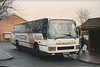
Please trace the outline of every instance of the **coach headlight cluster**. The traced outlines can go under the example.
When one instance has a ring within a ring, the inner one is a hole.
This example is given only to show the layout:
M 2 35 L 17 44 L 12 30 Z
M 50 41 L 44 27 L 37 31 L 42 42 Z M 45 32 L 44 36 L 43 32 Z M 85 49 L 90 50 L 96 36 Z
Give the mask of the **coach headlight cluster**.
M 56 51 L 56 47 L 48 47 L 48 51 Z
M 77 39 L 76 42 L 76 44 L 79 44 L 79 39 Z
M 79 45 L 76 45 L 76 49 L 79 49 Z

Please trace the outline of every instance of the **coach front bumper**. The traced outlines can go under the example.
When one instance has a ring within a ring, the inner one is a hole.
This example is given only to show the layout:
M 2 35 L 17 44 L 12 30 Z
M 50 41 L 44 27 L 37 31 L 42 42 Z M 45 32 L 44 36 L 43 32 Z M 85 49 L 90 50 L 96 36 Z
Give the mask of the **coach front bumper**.
M 79 50 L 79 45 L 77 44 L 73 44 L 75 45 L 55 45 L 57 46 L 53 45 L 48 45 L 47 51 L 49 51 L 46 53 L 53 53 L 51 54 L 56 53 L 61 53 L 65 54 L 73 52 L 78 52 Z

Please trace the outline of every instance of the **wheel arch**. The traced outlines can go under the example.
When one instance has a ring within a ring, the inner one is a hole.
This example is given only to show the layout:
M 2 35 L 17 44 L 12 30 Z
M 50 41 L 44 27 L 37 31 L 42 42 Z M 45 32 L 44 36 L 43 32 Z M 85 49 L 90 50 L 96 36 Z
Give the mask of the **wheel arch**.
M 38 44 L 37 42 L 34 42 L 34 47 L 35 49 Z

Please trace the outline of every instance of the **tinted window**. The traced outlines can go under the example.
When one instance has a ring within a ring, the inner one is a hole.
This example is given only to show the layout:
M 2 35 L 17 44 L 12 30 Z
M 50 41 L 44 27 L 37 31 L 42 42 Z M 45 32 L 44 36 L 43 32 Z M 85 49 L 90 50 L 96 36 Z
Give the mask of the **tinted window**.
M 43 27 L 46 22 L 46 25 L 48 21 L 43 19 L 43 20 L 32 21 L 30 22 L 20 24 L 16 24 L 15 27 L 16 28 L 12 30 L 12 32 L 19 33 L 42 33 L 43 31 Z

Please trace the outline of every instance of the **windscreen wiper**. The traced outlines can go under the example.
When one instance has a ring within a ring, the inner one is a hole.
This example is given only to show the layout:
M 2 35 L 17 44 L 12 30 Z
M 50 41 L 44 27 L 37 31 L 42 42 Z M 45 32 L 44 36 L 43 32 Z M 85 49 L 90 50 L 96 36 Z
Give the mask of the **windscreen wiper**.
M 55 38 L 55 40 L 61 38 L 65 37 L 66 36 L 70 36 L 72 35 L 67 34 L 63 34 L 61 35 L 66 35 L 64 36 L 59 37 Z
M 70 34 L 61 34 L 64 35 L 69 36 L 75 39 L 77 38 Z M 55 38 L 55 40 L 61 38 L 62 38 L 66 36 L 63 36 Z
M 55 38 L 55 40 L 61 38 L 65 37 L 66 36 L 63 36 Z
M 75 39 L 77 38 L 72 35 L 71 36 L 71 32 L 70 34 L 61 34 L 64 35 L 69 36 L 74 38 Z

